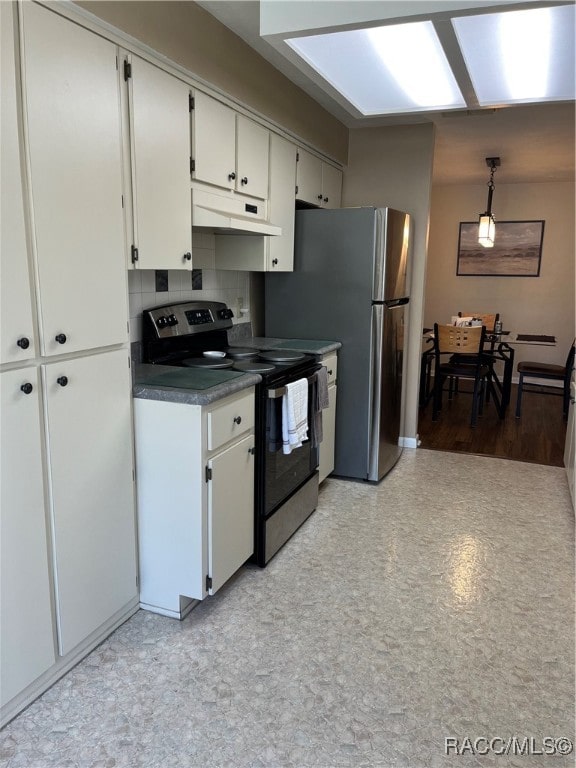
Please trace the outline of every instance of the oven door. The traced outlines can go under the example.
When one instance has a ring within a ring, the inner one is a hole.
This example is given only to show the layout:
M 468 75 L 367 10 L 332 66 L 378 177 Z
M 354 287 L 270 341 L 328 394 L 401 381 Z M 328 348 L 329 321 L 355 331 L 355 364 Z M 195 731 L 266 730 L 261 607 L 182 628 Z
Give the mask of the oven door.
M 263 405 L 264 428 L 263 433 L 265 444 L 262 451 L 263 463 L 263 474 L 261 488 L 263 496 L 260 507 L 259 513 L 265 517 L 270 515 L 313 475 L 318 465 L 318 449 L 312 443 L 311 437 L 312 423 L 313 383 L 309 377 L 308 392 L 308 439 L 304 441 L 301 447 L 295 448 L 289 455 L 282 452 L 282 399 L 285 387 L 276 385 L 272 388 L 263 387 Z

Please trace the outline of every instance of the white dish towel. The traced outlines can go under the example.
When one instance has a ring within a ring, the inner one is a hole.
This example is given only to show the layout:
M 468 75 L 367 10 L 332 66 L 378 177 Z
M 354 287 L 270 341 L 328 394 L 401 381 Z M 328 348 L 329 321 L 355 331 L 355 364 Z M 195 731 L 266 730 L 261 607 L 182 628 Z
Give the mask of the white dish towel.
M 283 454 L 290 454 L 293 449 L 300 447 L 308 435 L 308 421 L 307 417 L 308 407 L 308 384 L 307 379 L 303 378 L 286 384 L 286 392 L 283 396 L 282 403 L 282 424 Z

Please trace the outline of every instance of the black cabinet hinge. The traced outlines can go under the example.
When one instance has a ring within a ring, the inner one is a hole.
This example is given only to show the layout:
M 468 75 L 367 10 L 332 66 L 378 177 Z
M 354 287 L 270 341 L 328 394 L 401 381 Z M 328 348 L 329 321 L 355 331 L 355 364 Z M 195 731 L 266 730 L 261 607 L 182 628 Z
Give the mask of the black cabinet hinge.
M 298 193 L 299 188 L 297 184 L 295 187 L 295 194 L 299 194 Z
M 136 263 L 137 262 L 139 258 L 138 249 L 135 245 L 131 245 L 131 257 L 132 263 Z
M 190 93 L 189 98 L 189 110 L 190 112 L 194 110 L 195 108 L 195 100 L 194 98 Z
M 190 173 L 194 173 L 195 171 L 195 160 L 191 158 L 190 159 Z
M 299 152 L 297 152 L 296 159 L 297 163 L 298 162 L 300 158 L 299 157 Z
M 205 481 L 208 482 L 211 480 L 212 480 L 212 470 L 210 467 L 206 466 L 205 471 Z
M 132 77 L 132 72 L 131 63 L 129 62 L 125 59 L 124 62 L 124 80 L 126 81 Z
M 208 574 L 206 577 L 206 591 L 209 591 L 212 587 L 212 579 Z

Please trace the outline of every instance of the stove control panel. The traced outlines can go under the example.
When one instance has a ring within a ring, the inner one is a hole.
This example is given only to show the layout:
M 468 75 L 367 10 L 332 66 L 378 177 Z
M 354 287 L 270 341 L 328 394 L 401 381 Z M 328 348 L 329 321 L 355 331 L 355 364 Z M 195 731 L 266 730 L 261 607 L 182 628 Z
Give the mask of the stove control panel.
M 179 337 L 214 330 L 225 330 L 232 327 L 233 312 L 224 302 L 190 301 L 161 306 L 143 311 L 145 333 L 148 338 L 166 338 Z

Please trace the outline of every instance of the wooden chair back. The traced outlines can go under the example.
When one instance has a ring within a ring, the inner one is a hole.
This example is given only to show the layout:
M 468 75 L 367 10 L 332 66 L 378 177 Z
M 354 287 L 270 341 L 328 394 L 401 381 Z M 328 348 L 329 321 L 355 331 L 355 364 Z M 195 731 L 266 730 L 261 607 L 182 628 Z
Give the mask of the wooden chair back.
M 466 312 L 458 312 L 459 317 L 473 317 L 481 320 L 483 326 L 485 326 L 487 334 L 494 332 L 495 326 L 496 321 L 499 320 L 499 313 L 491 314 L 485 314 L 473 312 L 470 313 Z
M 482 350 L 484 340 L 485 330 L 484 326 L 461 327 L 449 325 L 441 325 L 435 324 L 435 349 L 438 354 L 474 354 L 478 355 Z

